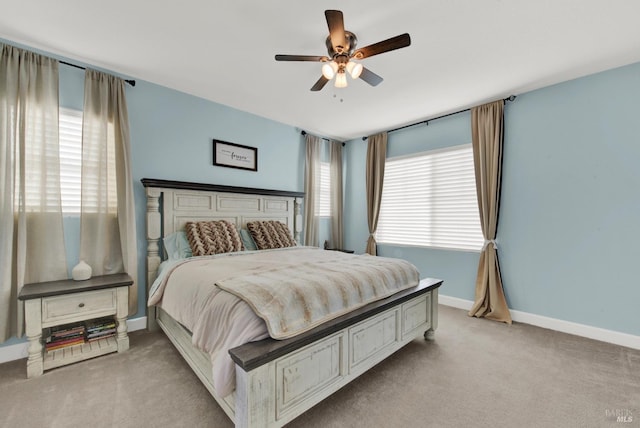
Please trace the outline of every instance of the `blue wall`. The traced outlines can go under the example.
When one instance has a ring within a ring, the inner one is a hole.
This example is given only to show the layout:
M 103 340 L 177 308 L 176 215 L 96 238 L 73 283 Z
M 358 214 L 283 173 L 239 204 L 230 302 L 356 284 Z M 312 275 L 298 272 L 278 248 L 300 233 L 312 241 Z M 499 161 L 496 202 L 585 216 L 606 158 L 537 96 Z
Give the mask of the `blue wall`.
M 505 137 L 502 190 L 498 235 L 499 254 L 506 297 L 510 308 L 521 311 L 640 336 L 640 293 L 637 256 L 640 237 L 640 64 L 634 64 L 519 95 L 505 107 Z M 379 245 L 380 255 L 406 258 L 416 264 L 423 275 L 444 278 L 442 294 L 472 301 L 479 253 L 401 247 Z M 450 117 L 389 134 L 388 157 L 471 142 L 469 112 Z M 346 221 L 346 245 L 363 253 L 367 236 L 364 182 L 366 143 L 355 139 L 347 144 Z

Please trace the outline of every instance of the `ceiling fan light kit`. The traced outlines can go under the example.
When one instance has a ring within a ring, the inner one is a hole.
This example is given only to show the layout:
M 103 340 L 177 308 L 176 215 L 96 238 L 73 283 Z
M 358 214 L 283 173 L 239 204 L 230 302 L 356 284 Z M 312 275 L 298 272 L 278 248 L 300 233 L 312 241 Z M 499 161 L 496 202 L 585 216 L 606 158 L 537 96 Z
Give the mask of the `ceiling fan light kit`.
M 362 64 L 351 61 L 347 62 L 345 66 L 344 64 L 339 65 L 335 61 L 331 61 L 322 65 L 322 73 L 325 78 L 330 80 L 336 75 L 336 80 L 335 87 L 347 87 L 347 82 L 345 77 L 344 80 L 341 76 L 345 75 L 345 69 L 350 75 L 353 79 L 357 79 L 361 75 L 363 68 Z M 338 85 L 338 79 L 342 82 Z
M 353 62 L 354 61 L 349 61 L 346 66 L 348 72 L 349 72 L 353 79 L 357 79 L 361 75 L 363 68 L 362 64 Z
M 345 30 L 342 11 L 335 10 L 326 10 L 325 15 L 329 30 L 329 35 L 326 40 L 326 44 L 329 56 L 289 55 L 275 55 L 276 61 L 311 61 L 324 62 L 321 70 L 322 74 L 316 83 L 311 87 L 311 91 L 319 91 L 335 76 L 335 88 L 342 88 L 347 87 L 347 71 L 354 80 L 360 78 L 372 86 L 377 86 L 384 79 L 359 63 L 351 60 L 354 59 L 361 60 L 365 58 L 409 46 L 411 42 L 408 32 L 356 50 L 357 38 L 354 33 Z
M 322 72 L 323 76 L 330 80 L 332 79 L 338 70 L 338 66 L 336 62 L 332 61 L 328 63 L 325 63 L 322 67 Z
M 344 70 L 340 70 L 337 74 L 336 76 L 335 85 L 336 88 L 342 88 L 347 87 L 347 83 L 346 74 Z

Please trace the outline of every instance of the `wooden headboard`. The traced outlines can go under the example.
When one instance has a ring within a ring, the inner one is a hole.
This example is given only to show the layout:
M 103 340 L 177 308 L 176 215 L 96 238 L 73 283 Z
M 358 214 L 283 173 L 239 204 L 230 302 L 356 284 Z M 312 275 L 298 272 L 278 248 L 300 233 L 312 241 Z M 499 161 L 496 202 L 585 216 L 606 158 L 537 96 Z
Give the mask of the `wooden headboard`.
M 263 189 L 216 185 L 144 178 L 142 183 L 146 189 L 147 204 L 146 215 L 147 253 L 147 292 L 157 275 L 157 270 L 164 256 L 162 238 L 182 229 L 187 221 L 224 220 L 232 222 L 240 229 L 245 227 L 248 221 L 259 220 L 278 220 L 288 225 L 296 241 L 300 243 L 300 233 L 302 229 L 302 222 L 300 210 L 304 193 Z

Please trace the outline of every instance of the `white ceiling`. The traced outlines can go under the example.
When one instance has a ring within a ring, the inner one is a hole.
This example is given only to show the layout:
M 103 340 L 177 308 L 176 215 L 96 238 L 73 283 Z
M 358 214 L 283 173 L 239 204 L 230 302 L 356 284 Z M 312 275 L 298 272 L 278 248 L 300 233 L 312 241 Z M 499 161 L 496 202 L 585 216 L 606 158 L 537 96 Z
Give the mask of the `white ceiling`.
M 1 0 L 0 37 L 138 79 L 149 81 L 293 126 L 318 135 L 345 140 L 415 122 L 606 69 L 640 61 L 640 0 L 413 0 L 326 1 L 274 0 L 270 1 L 228 0 L 160 0 L 156 1 L 114 0 L 107 2 L 81 0 Z M 345 28 L 357 35 L 359 48 L 407 32 L 411 35 L 412 46 L 362 60 L 365 66 L 385 79 L 378 87 L 371 87 L 361 80 L 351 81 L 346 89 L 336 89 L 330 81 L 321 92 L 308 91 L 320 75 L 320 62 L 275 62 L 274 54 L 326 55 L 325 41 L 328 31 L 323 10 L 336 8 L 344 12 Z

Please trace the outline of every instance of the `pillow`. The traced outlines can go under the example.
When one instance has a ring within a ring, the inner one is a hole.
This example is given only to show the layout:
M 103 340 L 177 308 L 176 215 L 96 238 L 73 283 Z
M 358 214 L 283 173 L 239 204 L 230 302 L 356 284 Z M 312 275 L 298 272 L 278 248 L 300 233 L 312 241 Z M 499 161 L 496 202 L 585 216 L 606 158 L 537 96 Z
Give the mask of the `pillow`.
M 168 259 L 171 260 L 187 258 L 192 256 L 192 251 L 185 232 L 184 231 L 180 231 L 171 234 L 163 238 L 163 242 L 166 254 Z
M 242 250 L 242 242 L 234 224 L 225 220 L 217 221 L 187 222 L 185 226 L 186 233 L 193 255 L 198 256 L 217 254 Z
M 296 246 L 296 243 L 293 238 L 289 229 L 284 223 L 277 221 L 253 221 L 247 223 L 247 227 L 256 245 L 257 249 L 261 250 L 266 249 L 279 248 Z
M 257 250 L 257 247 L 249 231 L 245 229 L 241 229 L 240 232 L 240 236 L 245 250 L 250 251 Z

